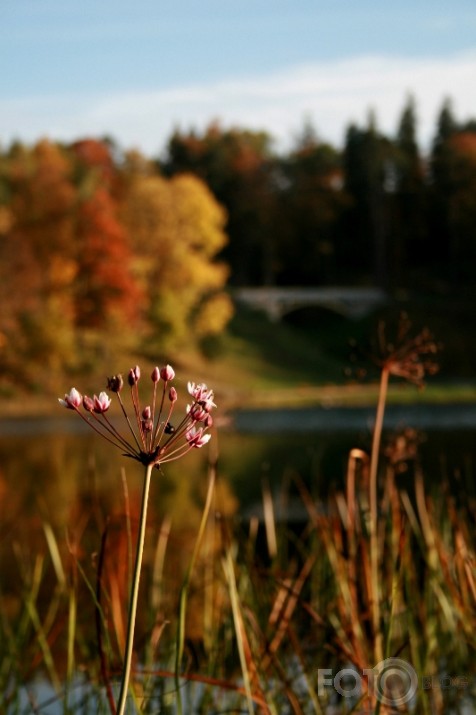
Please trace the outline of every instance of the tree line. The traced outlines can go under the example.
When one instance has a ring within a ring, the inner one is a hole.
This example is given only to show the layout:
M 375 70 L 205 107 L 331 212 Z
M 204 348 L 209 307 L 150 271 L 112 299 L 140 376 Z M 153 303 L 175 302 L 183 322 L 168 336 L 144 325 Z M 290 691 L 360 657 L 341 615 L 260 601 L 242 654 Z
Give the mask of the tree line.
M 271 137 L 265 133 L 237 130 L 222 130 L 219 125 L 211 125 L 204 133 L 176 131 L 171 138 L 160 167 L 168 176 L 188 170 L 203 178 L 227 211 L 229 242 L 223 254 L 230 266 L 232 283 L 238 285 L 306 285 L 371 283 L 389 289 L 418 285 L 430 291 L 439 285 L 456 286 L 473 281 L 472 269 L 476 253 L 476 121 L 458 122 L 448 101 L 444 103 L 438 116 L 430 154 L 423 155 L 417 143 L 417 113 L 414 99 L 410 96 L 400 116 L 395 136 L 385 136 L 378 128 L 375 116 L 370 112 L 366 126 L 349 125 L 342 150 L 320 141 L 312 125 L 306 125 L 286 156 L 273 155 Z
M 287 154 L 276 154 L 270 134 L 210 124 L 204 132 L 174 130 L 161 157 L 147 158 L 136 151 L 122 151 L 112 140 L 83 139 L 67 145 L 44 139 L 29 147 L 17 141 L 0 153 L 0 376 L 25 384 L 35 384 L 38 365 L 50 375 L 62 370 L 82 371 L 122 349 L 161 356 L 186 344 L 201 345 L 222 332 L 233 312 L 227 286 L 250 285 L 377 285 L 388 289 L 453 290 L 472 285 L 476 251 L 476 121 L 458 122 L 448 101 L 438 115 L 431 151 L 425 156 L 418 147 L 416 105 L 411 97 L 402 111 L 395 136 L 384 136 L 371 113 L 365 126 L 349 125 L 343 149 L 320 141 L 312 125 L 307 124 Z

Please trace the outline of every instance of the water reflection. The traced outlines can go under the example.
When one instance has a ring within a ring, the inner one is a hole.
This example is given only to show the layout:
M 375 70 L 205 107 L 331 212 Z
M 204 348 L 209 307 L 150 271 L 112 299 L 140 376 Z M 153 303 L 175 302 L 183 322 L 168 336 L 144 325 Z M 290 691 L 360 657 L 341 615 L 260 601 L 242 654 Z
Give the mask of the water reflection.
M 43 522 L 49 523 L 66 549 L 75 543 L 81 543 L 83 551 L 95 552 L 107 521 L 111 531 L 123 529 L 125 515 L 129 515 L 133 526 L 139 509 L 142 475 L 141 466 L 126 459 L 97 436 L 82 428 L 71 430 L 72 420 L 54 421 L 0 422 L 0 555 L 3 569 L 14 561 L 11 544 L 21 544 L 22 549 L 34 552 L 40 542 L 44 544 Z M 325 498 L 327 491 L 342 487 L 349 450 L 354 447 L 368 448 L 370 440 L 369 420 L 364 420 L 359 429 L 330 432 L 297 431 L 292 421 L 288 431 L 258 433 L 255 425 L 246 433 L 246 420 L 241 431 L 222 431 L 214 437 L 219 451 L 217 487 L 214 510 L 227 517 L 246 518 L 259 510 L 264 480 L 274 492 L 284 488 L 292 493 L 295 474 L 304 480 L 316 498 Z M 170 521 L 175 546 L 185 558 L 187 553 L 187 533 L 193 542 L 201 515 L 207 480 L 207 450 L 198 450 L 191 453 L 184 459 L 155 471 L 150 497 L 149 528 L 157 533 L 165 518 Z M 421 434 L 418 457 L 430 488 L 437 487 L 444 480 L 450 480 L 453 489 L 465 495 L 474 494 L 474 471 L 476 448 L 472 429 L 429 431 Z M 411 481 L 411 474 L 403 474 L 400 479 Z
M 0 422 L 0 502 L 1 534 L 4 538 L 10 535 L 27 540 L 33 527 L 45 519 L 58 529 L 80 524 L 80 514 L 117 516 L 125 513 L 127 497 L 133 514 L 140 496 L 142 472 L 140 465 L 128 460 L 102 440 L 75 422 L 75 429 L 70 429 L 73 421 L 31 420 L 26 422 Z M 264 431 L 260 433 L 256 423 L 243 416 L 239 420 L 240 431 L 224 430 L 214 437 L 218 448 L 219 492 L 216 508 L 228 514 L 244 509 L 260 499 L 263 478 L 275 489 L 292 480 L 293 473 L 299 474 L 317 496 L 324 497 L 327 490 L 342 486 L 349 449 L 356 447 L 369 449 L 371 419 L 368 415 L 351 429 L 329 431 L 305 429 L 310 420 L 299 423 L 299 417 L 293 416 L 286 429 L 281 414 L 276 431 L 267 427 L 269 416 L 264 417 Z M 166 465 L 160 472 L 156 470 L 151 492 L 151 520 L 162 519 L 166 513 L 176 526 L 191 526 L 198 523 L 207 476 L 207 455 L 204 449 L 189 454 L 184 460 Z M 472 488 L 476 451 L 473 428 L 420 431 L 419 459 L 432 484 L 449 478 L 459 480 L 464 489 Z

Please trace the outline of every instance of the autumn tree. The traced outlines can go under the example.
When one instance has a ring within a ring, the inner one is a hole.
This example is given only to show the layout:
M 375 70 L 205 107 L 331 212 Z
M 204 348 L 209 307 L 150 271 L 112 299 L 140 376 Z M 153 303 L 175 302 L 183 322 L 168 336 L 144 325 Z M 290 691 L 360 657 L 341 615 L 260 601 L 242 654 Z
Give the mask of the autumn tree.
M 13 146 L 7 155 L 3 183 L 8 196 L 9 221 L 2 238 L 0 261 L 2 301 L 3 369 L 21 381 L 37 381 L 44 380 L 63 365 L 71 365 L 75 360 L 74 311 L 71 289 L 77 270 L 72 250 L 73 240 L 73 211 L 76 195 L 69 164 L 62 149 L 53 143 L 43 140 L 30 149 L 18 144 Z M 35 369 L 39 363 L 43 368 L 41 377 Z
M 68 147 L 44 140 L 29 148 L 16 143 L 1 159 L 0 206 L 0 289 L 3 307 L 0 326 L 3 372 L 15 376 L 20 382 L 43 381 L 67 369 L 78 369 L 124 343 L 124 338 L 140 310 L 138 303 L 140 297 L 130 271 L 131 256 L 125 231 L 118 219 L 118 174 L 106 145 L 92 140 L 85 140 Z
M 275 173 L 276 164 L 271 149 L 271 139 L 267 133 L 233 128 L 225 130 L 216 124 L 211 124 L 202 136 L 193 131 L 186 134 L 176 131 L 169 140 L 166 156 L 162 163 L 163 171 L 169 175 L 184 172 L 192 172 L 201 178 L 209 187 L 217 199 L 226 209 L 228 218 L 226 227 L 229 242 L 222 254 L 231 269 L 230 282 L 235 285 L 248 285 L 271 284 L 275 278 L 273 231 L 276 210 Z
M 366 127 L 360 128 L 352 124 L 347 131 L 343 157 L 345 188 L 349 195 L 351 203 L 346 215 L 345 234 L 346 246 L 340 257 L 349 267 L 355 280 L 367 279 L 382 287 L 388 287 L 388 251 L 390 195 L 394 189 L 395 172 L 393 146 L 389 140 L 380 133 L 377 127 L 375 116 L 371 113 Z
M 429 217 L 432 241 L 432 250 L 436 259 L 436 270 L 439 278 L 458 286 L 462 281 L 468 283 L 473 282 L 472 267 L 475 257 L 474 229 L 476 218 L 475 196 L 476 192 L 476 165 L 475 154 L 476 126 L 474 122 L 464 124 L 458 123 L 454 116 L 450 101 L 445 101 L 438 117 L 436 134 L 432 149 L 430 166 L 431 170 L 430 203 L 431 211 Z
M 426 185 L 426 173 L 424 161 L 420 154 L 417 139 L 417 123 L 416 106 L 413 97 L 409 97 L 400 118 L 395 141 L 395 210 L 391 230 L 392 244 L 391 257 L 393 268 L 393 282 L 400 286 L 415 279 L 416 274 L 421 275 L 422 268 L 428 264 L 428 245 Z
M 445 143 L 444 152 L 444 168 L 446 172 L 443 176 L 443 162 L 441 160 L 439 180 L 444 179 L 444 185 L 447 191 L 444 215 L 446 233 L 445 238 L 447 247 L 445 253 L 450 274 L 446 276 L 453 284 L 462 282 L 472 285 L 474 281 L 474 267 L 476 259 L 476 243 L 475 238 L 476 216 L 476 130 L 463 128 L 449 136 Z M 441 191 L 442 187 L 437 185 L 435 189 Z
M 124 210 L 124 218 L 134 255 L 134 272 L 147 298 L 146 316 L 150 328 L 145 347 L 151 352 L 170 350 L 185 343 L 193 344 L 195 339 L 219 333 L 233 313 L 230 300 L 223 290 L 228 274 L 227 266 L 214 260 L 226 243 L 225 226 L 225 212 L 202 181 L 193 175 L 178 175 L 170 179 L 155 175 L 138 174 L 130 185 Z
M 307 126 L 293 151 L 281 161 L 282 174 L 279 189 L 279 210 L 274 231 L 277 239 L 276 253 L 278 270 L 278 281 L 285 285 L 315 285 L 335 282 L 337 269 L 336 261 L 337 235 L 343 209 L 347 204 L 346 194 L 343 190 L 343 176 L 340 153 L 328 144 L 320 142 L 311 127 Z
M 121 189 L 119 173 L 115 167 L 107 147 L 104 143 L 93 140 L 83 140 L 71 146 L 78 192 L 75 214 L 75 254 L 77 265 L 77 273 L 74 289 L 76 323 L 79 328 L 97 328 L 111 332 L 120 327 L 122 332 L 132 329 L 140 312 L 141 294 L 131 274 L 132 255 L 126 231 L 119 218 Z

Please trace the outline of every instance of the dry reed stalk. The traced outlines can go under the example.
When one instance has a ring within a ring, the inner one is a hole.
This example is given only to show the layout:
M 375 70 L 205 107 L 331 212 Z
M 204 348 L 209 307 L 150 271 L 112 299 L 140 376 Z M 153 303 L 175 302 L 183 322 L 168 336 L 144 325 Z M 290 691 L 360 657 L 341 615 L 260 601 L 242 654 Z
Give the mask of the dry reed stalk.
M 378 573 L 379 563 L 378 516 L 378 469 L 381 440 L 390 372 L 388 367 L 382 366 L 378 400 L 373 434 L 370 463 L 369 480 L 370 528 L 370 568 L 371 572 L 370 585 L 371 608 L 374 643 L 374 662 L 379 663 L 383 658 L 383 645 L 380 618 L 380 594 Z
M 116 706 L 110 680 L 109 668 L 104 647 L 103 634 L 103 624 L 104 616 L 101 601 L 102 601 L 103 581 L 103 572 L 106 549 L 106 545 L 108 529 L 108 520 L 102 534 L 96 572 L 96 592 L 95 615 L 96 637 L 100 663 L 100 670 L 102 682 L 106 692 L 107 699 L 111 713 L 115 715 L 116 711 Z
M 253 715 L 254 710 L 253 705 L 253 695 L 256 691 L 261 699 L 266 703 L 259 681 L 258 669 L 254 660 L 252 650 L 249 641 L 244 622 L 236 580 L 232 550 L 228 549 L 222 561 L 222 564 L 228 586 L 235 631 L 237 645 L 247 702 L 247 707 L 249 715 Z M 262 712 L 269 713 L 269 709 L 266 705 Z
M 275 520 L 273 500 L 268 480 L 263 480 L 262 487 L 263 511 L 266 534 L 268 551 L 269 556 L 272 561 L 275 558 L 278 552 Z
M 316 555 L 311 555 L 306 560 L 299 574 L 293 584 L 289 578 L 284 582 L 279 590 L 272 607 L 271 613 L 268 622 L 269 626 L 276 626 L 274 635 L 266 649 L 266 652 L 261 659 L 260 665 L 263 672 L 266 672 L 271 662 L 271 658 L 276 654 L 288 630 L 293 615 L 303 588 L 316 560 Z

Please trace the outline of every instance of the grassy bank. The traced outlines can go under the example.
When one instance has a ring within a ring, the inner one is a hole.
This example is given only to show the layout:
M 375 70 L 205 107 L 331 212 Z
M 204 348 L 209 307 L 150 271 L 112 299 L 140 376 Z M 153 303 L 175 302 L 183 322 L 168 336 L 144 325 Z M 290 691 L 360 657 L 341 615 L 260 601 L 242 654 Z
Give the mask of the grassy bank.
M 278 323 L 272 323 L 261 313 L 239 308 L 226 332 L 206 347 L 206 355 L 190 348 L 168 358 L 184 374 L 213 385 L 224 410 L 240 407 L 294 407 L 314 405 L 338 406 L 375 404 L 379 371 L 373 368 L 365 349 L 372 350 L 371 342 L 379 318 L 388 316 L 375 316 L 359 321 L 350 321 L 329 312 L 309 309 Z M 476 353 L 475 339 L 467 329 L 469 317 L 460 306 L 446 306 L 444 311 L 434 304 L 430 313 L 426 301 L 413 306 L 415 329 L 428 324 L 443 348 L 438 358 L 441 365 L 440 373 L 429 381 L 424 390 L 418 390 L 404 382 L 394 381 L 389 392 L 388 403 L 430 402 L 435 403 L 476 401 L 476 381 L 472 373 L 473 358 Z M 88 379 L 96 389 L 98 376 L 126 370 L 138 361 L 148 369 L 143 357 L 136 355 L 118 355 L 112 364 L 97 364 L 92 370 L 90 376 L 58 377 L 57 385 L 46 393 L 30 394 L 12 393 L 1 398 L 0 407 L 2 416 L 55 413 L 57 395 L 77 382 L 88 388 Z M 357 356 L 353 345 L 365 346 L 362 360 Z M 157 355 L 159 365 L 164 356 Z
M 392 319 L 401 310 L 398 305 L 395 310 L 358 321 L 351 321 L 327 311 L 309 309 L 278 323 L 270 322 L 264 314 L 240 308 L 231 322 L 228 331 L 212 346 L 208 358 L 196 353 L 180 354 L 179 361 L 183 369 L 214 386 L 222 401 L 228 407 L 294 407 L 314 405 L 337 406 L 374 405 L 377 396 L 379 372 L 377 366 L 371 364 L 372 338 L 376 333 L 379 320 Z M 438 360 L 442 368 L 421 391 L 403 381 L 394 380 L 387 399 L 390 404 L 464 402 L 476 401 L 476 383 L 472 369 L 472 355 L 476 355 L 476 345 L 469 331 L 461 332 L 461 309 L 447 307 L 446 312 L 438 312 L 438 306 L 434 306 L 433 314 L 439 316 L 429 324 L 440 345 Z M 424 302 L 414 307 L 416 331 L 428 323 L 428 306 Z M 361 345 L 362 355 L 357 353 Z

